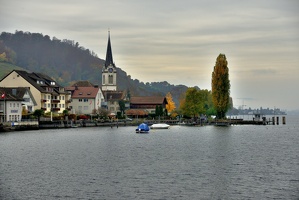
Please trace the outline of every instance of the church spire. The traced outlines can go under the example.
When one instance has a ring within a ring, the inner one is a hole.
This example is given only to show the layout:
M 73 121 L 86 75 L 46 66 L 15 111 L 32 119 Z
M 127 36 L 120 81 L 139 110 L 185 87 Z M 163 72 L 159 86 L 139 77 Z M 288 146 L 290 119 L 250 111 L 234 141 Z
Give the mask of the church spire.
M 115 66 L 113 61 L 112 52 L 110 38 L 110 30 L 108 30 L 108 40 L 107 49 L 106 56 L 105 65 L 106 69 L 109 65 Z

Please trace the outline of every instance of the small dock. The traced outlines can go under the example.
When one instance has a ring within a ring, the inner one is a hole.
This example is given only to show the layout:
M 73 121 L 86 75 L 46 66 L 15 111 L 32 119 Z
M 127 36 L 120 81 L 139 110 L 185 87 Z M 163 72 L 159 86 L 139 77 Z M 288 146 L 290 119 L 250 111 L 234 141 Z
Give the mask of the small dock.
M 255 115 L 255 116 L 252 120 L 236 119 L 217 120 L 216 120 L 210 123 L 214 125 L 218 125 L 218 126 L 223 124 L 224 125 L 279 125 L 280 123 L 280 116 L 274 116 L 267 119 L 266 117 L 262 117 L 261 119 L 260 115 Z M 286 118 L 287 117 L 283 116 L 281 118 L 281 122 L 284 126 L 286 123 Z

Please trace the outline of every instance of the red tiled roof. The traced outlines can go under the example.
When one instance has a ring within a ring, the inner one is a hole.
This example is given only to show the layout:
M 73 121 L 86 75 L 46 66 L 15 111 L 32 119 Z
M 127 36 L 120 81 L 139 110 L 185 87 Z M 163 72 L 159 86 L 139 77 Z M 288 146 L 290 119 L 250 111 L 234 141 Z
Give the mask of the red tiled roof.
M 74 91 L 72 95 L 72 98 L 95 98 L 99 90 L 99 88 L 91 87 L 77 87 L 79 88 L 72 91 Z M 70 89 L 69 87 L 68 89 Z
M 125 111 L 126 115 L 137 116 L 135 115 L 142 116 L 148 115 L 148 112 L 144 110 L 140 109 L 129 109 Z

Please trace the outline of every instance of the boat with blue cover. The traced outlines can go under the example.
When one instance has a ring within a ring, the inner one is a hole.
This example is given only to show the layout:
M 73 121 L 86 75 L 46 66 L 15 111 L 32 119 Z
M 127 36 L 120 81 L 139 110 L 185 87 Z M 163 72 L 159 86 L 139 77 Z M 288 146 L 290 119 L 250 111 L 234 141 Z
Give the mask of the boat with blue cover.
M 143 123 L 142 123 L 137 127 L 136 132 L 137 133 L 149 133 L 150 128 L 149 127 L 147 124 Z

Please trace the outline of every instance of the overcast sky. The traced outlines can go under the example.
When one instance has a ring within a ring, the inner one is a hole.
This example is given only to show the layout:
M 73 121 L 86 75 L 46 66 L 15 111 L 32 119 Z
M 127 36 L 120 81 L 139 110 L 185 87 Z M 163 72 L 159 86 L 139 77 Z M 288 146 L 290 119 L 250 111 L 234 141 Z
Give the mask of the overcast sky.
M 299 0 L 253 0 L 249 1 L 229 0 L 115 0 L 108 1 L 98 0 L 50 0 L 0 0 L 0 31 L 13 33 L 18 30 L 41 33 L 53 38 L 74 40 L 84 47 L 94 52 L 101 58 L 105 59 L 108 34 L 110 28 L 113 56 L 115 64 L 134 79 L 138 79 L 143 82 L 167 81 L 172 84 L 178 85 L 197 86 L 203 89 L 211 89 L 211 77 L 217 56 L 221 53 L 226 55 L 229 69 L 231 85 L 231 95 L 234 101 L 234 106 L 246 105 L 245 108 L 274 107 L 288 110 L 299 109 Z

